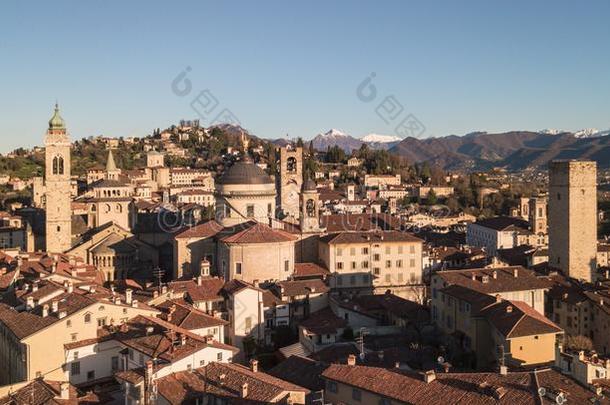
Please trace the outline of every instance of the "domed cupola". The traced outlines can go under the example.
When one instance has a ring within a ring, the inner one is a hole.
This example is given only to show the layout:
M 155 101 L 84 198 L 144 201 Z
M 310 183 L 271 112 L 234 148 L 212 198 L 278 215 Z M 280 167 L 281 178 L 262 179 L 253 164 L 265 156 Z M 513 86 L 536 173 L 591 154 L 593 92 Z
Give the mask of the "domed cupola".
M 57 103 L 56 102 L 54 113 L 52 117 L 49 121 L 49 129 L 53 130 L 54 129 L 65 129 L 65 123 L 59 112 L 59 108 Z

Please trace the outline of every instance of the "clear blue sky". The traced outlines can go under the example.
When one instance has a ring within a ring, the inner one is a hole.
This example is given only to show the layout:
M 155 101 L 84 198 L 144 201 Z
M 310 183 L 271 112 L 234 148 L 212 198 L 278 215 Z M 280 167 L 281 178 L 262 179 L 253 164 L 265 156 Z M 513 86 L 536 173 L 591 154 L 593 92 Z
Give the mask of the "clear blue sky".
M 203 89 L 209 89 L 219 102 L 217 110 L 228 107 L 247 129 L 260 136 L 274 138 L 285 136 L 311 138 L 318 132 L 337 127 L 358 137 L 370 132 L 393 134 L 394 128 L 375 114 L 376 103 L 391 94 L 426 126 L 425 136 L 461 134 L 476 130 L 495 130 L 559 128 L 571 130 L 587 127 L 610 128 L 610 1 L 571 2 L 565 1 L 456 2 L 415 1 L 310 1 L 304 2 L 268 1 L 165 2 L 147 1 L 55 1 L 45 2 L 4 1 L 0 7 L 0 137 L 0 151 L 40 144 L 56 98 L 59 102 L 73 138 L 102 134 L 110 136 L 144 135 L 156 127 L 167 127 L 180 119 L 196 117 L 189 104 Z M 379 98 L 367 104 L 356 97 L 356 87 L 373 71 Z M 172 80 L 189 65 L 192 93 L 181 98 L 171 91 Z

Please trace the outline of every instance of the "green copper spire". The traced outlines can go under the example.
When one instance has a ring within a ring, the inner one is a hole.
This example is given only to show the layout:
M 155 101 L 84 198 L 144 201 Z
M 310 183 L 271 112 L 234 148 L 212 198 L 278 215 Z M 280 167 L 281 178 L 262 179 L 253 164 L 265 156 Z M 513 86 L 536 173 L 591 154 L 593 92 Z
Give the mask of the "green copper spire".
M 52 117 L 49 122 L 49 129 L 65 129 L 65 123 L 62 117 L 60 116 L 58 103 L 56 101 L 54 114 Z

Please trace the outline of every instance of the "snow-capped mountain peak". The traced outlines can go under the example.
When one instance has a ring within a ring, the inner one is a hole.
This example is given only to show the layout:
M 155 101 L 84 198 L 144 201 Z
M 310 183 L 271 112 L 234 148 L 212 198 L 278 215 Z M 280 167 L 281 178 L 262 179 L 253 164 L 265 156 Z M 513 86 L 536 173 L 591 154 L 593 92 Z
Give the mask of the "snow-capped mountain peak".
M 574 132 L 565 130 L 555 129 L 545 129 L 538 132 L 541 133 L 551 135 L 556 135 L 566 133 L 571 133 L 577 138 L 594 138 L 599 137 L 606 136 L 610 134 L 610 130 L 605 130 L 601 131 L 596 128 L 586 128 Z
M 327 137 L 345 137 L 349 136 L 349 135 L 337 129 L 334 129 L 334 128 L 324 133 L 319 133 L 318 136 Z
M 398 142 L 402 140 L 402 139 L 396 136 L 390 135 L 385 135 L 372 133 L 366 135 L 359 139 L 362 141 L 368 143 L 385 143 Z

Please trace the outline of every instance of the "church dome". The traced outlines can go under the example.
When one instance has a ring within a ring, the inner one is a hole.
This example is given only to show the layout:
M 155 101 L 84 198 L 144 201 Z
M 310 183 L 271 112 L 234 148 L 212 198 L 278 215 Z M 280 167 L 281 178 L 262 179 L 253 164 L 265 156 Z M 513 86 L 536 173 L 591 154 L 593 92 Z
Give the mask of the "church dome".
M 274 183 L 270 176 L 264 172 L 265 171 L 248 159 L 239 161 L 234 164 L 222 175 L 218 181 L 219 184 L 230 185 L 250 185 L 273 184 Z
M 308 179 L 305 183 L 304 188 L 305 191 L 316 191 L 316 184 L 312 179 Z
M 64 129 L 65 127 L 65 123 L 62 117 L 61 116 L 60 117 L 58 104 L 56 103 L 55 105 L 55 109 L 54 114 L 50 120 L 49 121 L 49 129 Z

